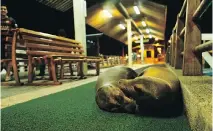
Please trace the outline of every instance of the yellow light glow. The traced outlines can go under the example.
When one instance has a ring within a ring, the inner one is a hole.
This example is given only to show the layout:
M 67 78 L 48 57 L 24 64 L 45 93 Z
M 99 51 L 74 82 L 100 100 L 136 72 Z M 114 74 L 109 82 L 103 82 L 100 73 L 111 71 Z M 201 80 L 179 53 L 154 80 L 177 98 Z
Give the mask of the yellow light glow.
M 136 36 L 135 35 L 133 39 L 135 40 L 138 40 L 138 37 Z
M 149 35 L 149 38 L 152 38 L 152 35 Z
M 122 24 L 119 24 L 119 27 L 124 30 L 125 28 L 126 27 Z
M 136 14 L 140 14 L 139 8 L 136 6 L 133 7 L 136 13 Z
M 146 29 L 146 33 L 150 33 L 150 30 L 148 29 Z
M 142 24 L 145 28 L 146 26 L 146 22 L 144 21 L 142 21 Z
M 111 18 L 112 16 L 112 14 L 107 10 L 103 10 L 103 12 L 107 17 Z
M 171 43 L 171 40 L 167 41 L 170 43 Z
M 156 38 L 154 39 L 157 41 L 160 39 Z

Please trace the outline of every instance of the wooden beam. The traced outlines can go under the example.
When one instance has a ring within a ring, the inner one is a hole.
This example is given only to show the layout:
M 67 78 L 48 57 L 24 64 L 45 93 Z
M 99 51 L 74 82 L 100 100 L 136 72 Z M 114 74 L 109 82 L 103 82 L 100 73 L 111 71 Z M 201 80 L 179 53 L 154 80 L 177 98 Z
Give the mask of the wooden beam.
M 199 53 L 206 52 L 207 51 L 211 51 L 212 49 L 212 45 L 213 41 L 209 41 L 207 42 L 202 44 L 195 47 L 194 52 Z
M 181 10 L 179 14 L 179 16 L 181 19 L 184 15 L 186 11 L 186 8 L 187 0 L 184 0 L 184 2 L 182 6 Z
M 184 48 L 183 65 L 183 75 L 186 76 L 193 76 L 202 75 L 202 55 L 203 54 L 199 53 L 195 55 L 193 52 L 193 49 L 197 46 L 201 44 L 201 33 L 199 29 L 196 25 L 192 20 L 193 13 L 194 13 L 196 9 L 199 5 L 200 4 L 200 0 L 189 0 L 187 1 L 186 16 L 186 20 L 185 25 L 186 29 L 185 30 L 184 44 Z
M 184 23 L 183 22 L 179 17 L 178 15 L 177 20 L 177 28 L 176 33 L 176 37 L 175 41 L 176 39 L 175 50 L 175 60 L 174 65 L 175 69 L 181 69 L 182 67 L 183 61 L 183 57 L 180 56 L 182 55 L 180 55 L 183 50 L 184 45 L 183 41 L 184 40 L 180 38 L 179 35 L 184 27 Z
M 212 0 L 202 0 L 201 4 L 199 6 L 196 10 L 193 15 L 193 20 L 195 20 L 196 22 L 196 20 L 201 18 L 202 16 L 212 3 Z
M 185 34 L 185 26 L 181 31 L 179 37 L 183 38 Z

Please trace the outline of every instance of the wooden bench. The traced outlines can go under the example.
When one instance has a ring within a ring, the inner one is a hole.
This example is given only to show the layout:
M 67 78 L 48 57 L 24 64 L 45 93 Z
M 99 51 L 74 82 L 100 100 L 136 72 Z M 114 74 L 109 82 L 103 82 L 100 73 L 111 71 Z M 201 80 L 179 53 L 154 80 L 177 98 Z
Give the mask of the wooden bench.
M 56 67 L 57 65 L 61 65 L 61 69 L 60 74 L 61 78 L 63 78 L 63 65 L 66 63 L 78 63 L 79 69 L 79 75 L 80 77 L 84 77 L 83 69 L 83 65 L 84 61 L 86 63 L 91 62 L 96 63 L 96 75 L 99 75 L 100 71 L 100 65 L 101 57 L 99 57 L 85 56 L 84 53 L 82 45 L 78 42 L 74 40 L 49 34 L 30 30 L 22 28 L 20 28 L 18 32 L 19 33 L 21 37 L 21 41 L 23 41 L 23 45 L 26 49 L 26 53 L 28 61 L 28 82 L 31 83 L 33 82 L 33 70 L 35 66 L 33 63 L 33 58 L 36 57 L 42 57 L 47 61 L 48 65 L 50 79 L 53 80 L 53 84 L 60 84 L 62 83 L 58 81 L 56 74 Z M 72 68 L 70 68 L 70 72 L 72 72 Z

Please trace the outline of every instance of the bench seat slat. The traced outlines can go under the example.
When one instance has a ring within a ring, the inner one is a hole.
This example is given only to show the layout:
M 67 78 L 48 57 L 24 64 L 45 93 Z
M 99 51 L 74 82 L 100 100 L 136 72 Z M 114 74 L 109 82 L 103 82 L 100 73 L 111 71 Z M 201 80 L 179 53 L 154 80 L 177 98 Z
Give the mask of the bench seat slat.
M 82 48 L 82 46 L 80 45 L 74 44 L 67 42 L 63 42 L 55 40 L 49 39 L 40 38 L 24 35 L 22 35 L 23 39 L 29 41 L 31 41 L 36 43 L 47 44 L 56 45 L 69 47 L 73 47 Z
M 89 61 L 94 62 L 98 62 L 102 60 L 100 59 L 88 59 L 84 58 L 86 59 L 55 59 L 55 61 L 61 61 L 59 60 L 64 61 L 80 61 L 89 62 L 87 61 L 91 62 Z
M 35 51 L 27 50 L 27 55 L 38 56 L 46 56 L 50 57 L 58 55 L 57 56 L 57 57 L 66 56 L 71 57 L 75 57 L 79 58 L 84 57 L 84 55 L 78 54 L 65 53 L 61 52 L 63 53 L 59 52 L 54 52 L 40 51 Z
M 66 47 L 54 46 L 44 45 L 31 43 L 27 43 L 26 46 L 27 48 L 31 48 L 31 50 L 38 49 L 40 49 L 53 50 L 60 51 L 75 52 L 83 53 L 85 51 L 78 49 L 74 49 Z

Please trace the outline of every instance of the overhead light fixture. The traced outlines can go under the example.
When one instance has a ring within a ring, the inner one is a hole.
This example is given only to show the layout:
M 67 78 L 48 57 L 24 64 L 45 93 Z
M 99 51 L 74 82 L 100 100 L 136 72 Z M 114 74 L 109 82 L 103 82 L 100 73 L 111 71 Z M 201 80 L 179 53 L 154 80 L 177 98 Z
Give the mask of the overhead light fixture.
M 146 26 L 146 22 L 144 21 L 142 21 L 142 24 L 145 28 Z
M 158 41 L 159 40 L 156 36 L 155 40 Z
M 149 35 L 149 38 L 152 38 L 152 35 Z
M 171 40 L 167 41 L 170 43 L 171 43 Z
M 119 24 L 119 27 L 124 30 L 125 28 L 126 27 L 122 24 Z
M 111 18 L 112 16 L 112 14 L 107 10 L 103 10 L 103 12 L 107 17 Z
M 140 12 L 138 6 L 135 6 L 133 7 L 136 13 L 136 14 L 140 14 Z
M 146 29 L 146 33 L 150 33 L 150 30 L 148 29 Z

